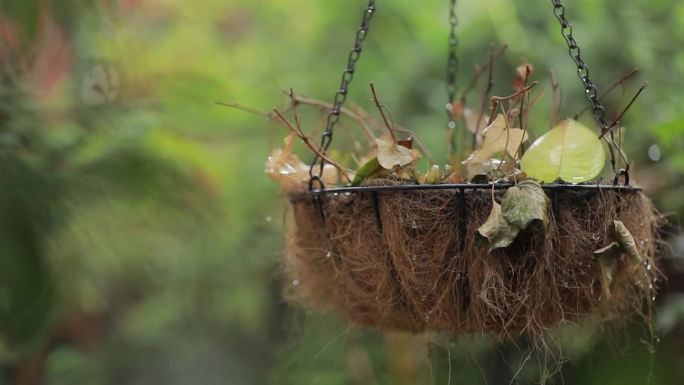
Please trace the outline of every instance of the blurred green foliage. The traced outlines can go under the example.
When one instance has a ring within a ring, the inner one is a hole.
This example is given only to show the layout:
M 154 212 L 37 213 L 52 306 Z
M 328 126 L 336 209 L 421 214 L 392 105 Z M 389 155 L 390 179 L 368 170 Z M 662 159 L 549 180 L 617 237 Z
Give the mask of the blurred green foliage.
M 287 103 L 281 91 L 292 87 L 298 93 L 326 100 L 333 95 L 365 1 L 242 0 L 190 2 L 178 0 L 0 0 L 0 271 L 0 382 L 28 384 L 37 372 L 46 384 L 332 384 L 508 383 L 522 365 L 517 381 L 532 384 L 539 376 L 540 361 L 528 358 L 523 344 L 500 346 L 487 339 L 410 338 L 354 329 L 332 315 L 320 315 L 283 304 L 278 263 L 285 205 L 275 186 L 263 176 L 263 162 L 273 145 L 279 145 L 285 131 L 258 117 L 216 105 L 215 101 L 236 101 L 265 111 Z M 577 0 L 568 5 L 568 14 L 598 87 L 604 88 L 634 66 L 641 67 L 640 80 L 648 79 L 651 85 L 628 114 L 625 131 L 627 151 L 635 165 L 634 179 L 644 185 L 665 214 L 684 214 L 684 92 L 684 3 L 672 0 Z M 444 159 L 444 69 L 447 35 L 447 1 L 380 1 L 349 99 L 370 110 L 369 81 L 375 82 L 394 119 L 420 133 L 438 159 Z M 459 1 L 460 85 L 470 79 L 474 64 L 485 61 L 490 43 L 511 45 L 496 71 L 495 94 L 509 94 L 515 67 L 525 58 L 537 67 L 537 78 L 550 94 L 547 70 L 554 69 L 563 88 L 563 115 L 574 115 L 586 102 L 547 1 Z M 684 330 L 681 325 L 681 296 L 662 301 L 665 328 L 653 356 L 638 339 L 649 335 L 637 326 L 633 333 L 566 331 L 557 336 L 571 362 L 553 379 L 585 384 L 678 384 L 684 382 Z M 536 134 L 548 128 L 549 97 L 540 103 L 531 126 Z M 666 263 L 676 272 L 684 237 L 673 233 Z M 606 101 L 611 117 L 620 111 L 626 98 L 619 89 Z M 321 130 L 317 114 L 306 115 L 307 127 L 313 134 Z M 334 145 L 349 145 L 340 133 Z

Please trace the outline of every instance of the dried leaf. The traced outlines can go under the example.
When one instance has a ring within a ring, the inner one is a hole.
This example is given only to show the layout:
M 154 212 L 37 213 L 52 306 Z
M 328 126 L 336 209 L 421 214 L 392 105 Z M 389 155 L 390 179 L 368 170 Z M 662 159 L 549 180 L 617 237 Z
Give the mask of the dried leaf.
M 491 124 L 483 130 L 482 134 L 484 139 L 478 150 L 472 153 L 470 157 L 463 162 L 466 164 L 473 164 L 485 162 L 490 159 L 494 155 L 498 153 L 506 153 L 514 158 L 518 151 L 519 145 L 529 137 L 525 131 L 518 128 L 507 128 L 506 119 L 503 114 L 499 114 Z
M 527 175 L 543 182 L 552 182 L 559 178 L 569 183 L 578 183 L 591 180 L 597 177 L 603 169 L 605 164 L 605 154 L 603 146 L 595 133 L 576 121 L 568 119 L 561 122 L 555 127 L 533 143 L 522 158 L 521 163 L 521 168 Z
M 598 250 L 594 251 L 594 255 L 598 258 L 601 274 L 600 278 L 603 298 L 607 300 L 611 298 L 611 287 L 618 264 L 619 257 L 623 254 L 623 248 L 617 242 L 613 242 L 605 247 Z
M 296 155 L 292 154 L 292 148 L 297 136 L 293 133 L 284 138 L 285 145 L 283 149 L 275 149 L 268 158 L 265 165 L 265 172 L 270 178 L 279 183 L 282 188 L 287 192 L 294 192 L 303 189 L 309 176 L 309 166 L 302 162 Z
M 509 188 L 504 195 L 501 205 L 494 201 L 492 209 L 486 222 L 477 231 L 479 236 L 487 240 L 489 244 L 489 251 L 510 245 L 515 239 L 520 231 L 526 229 L 533 221 L 540 221 L 543 225 L 543 231 L 547 228 L 549 221 L 548 209 L 549 201 L 538 182 L 528 179 L 520 182 L 517 186 Z
M 535 69 L 533 65 L 528 63 L 526 63 L 517 67 L 516 70 L 517 75 L 513 85 L 514 89 L 518 91 L 522 89 L 526 77 L 528 77 L 527 72 L 528 67 L 529 69 L 529 75 L 531 76 Z
M 265 172 L 268 177 L 279 183 L 281 187 L 285 192 L 290 193 L 301 191 L 305 189 L 309 179 L 309 172 L 310 166 L 301 161 L 292 151 L 294 143 L 297 138 L 296 133 L 292 133 L 284 139 L 284 145 L 283 149 L 275 149 L 267 159 L 265 166 Z M 338 183 L 339 179 L 339 174 L 337 168 L 329 164 L 325 164 L 322 175 L 323 182 L 327 185 L 334 185 Z
M 502 214 L 502 207 L 495 201 L 493 201 L 491 211 L 485 223 L 478 228 L 476 235 L 482 239 L 486 240 L 489 245 L 488 251 L 490 252 L 495 249 L 506 247 L 513 242 L 519 231 L 517 227 L 510 225 Z
M 625 252 L 632 258 L 633 262 L 637 263 L 641 262 L 641 256 L 637 248 L 633 237 L 631 233 L 627 228 L 622 221 L 614 220 L 612 226 L 611 230 L 613 238 L 618 242 L 624 252 Z
M 548 226 L 549 222 L 548 208 L 549 204 L 549 200 L 539 183 L 530 179 L 522 180 L 517 186 L 510 187 L 506 192 L 502 200 L 502 205 L 503 215 L 510 224 L 517 227 L 522 230 L 526 228 L 534 221 L 541 221 L 545 230 Z
M 380 165 L 387 170 L 391 170 L 397 167 L 403 167 L 412 163 L 419 158 L 420 155 L 408 148 L 391 141 L 387 141 L 380 139 L 376 139 L 378 149 L 377 155 L 377 159 Z

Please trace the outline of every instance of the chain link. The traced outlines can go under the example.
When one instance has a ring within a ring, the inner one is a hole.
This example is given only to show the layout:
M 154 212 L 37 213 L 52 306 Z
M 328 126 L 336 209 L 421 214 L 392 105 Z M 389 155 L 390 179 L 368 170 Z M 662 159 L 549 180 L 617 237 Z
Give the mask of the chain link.
M 449 47 L 447 60 L 446 77 L 448 102 L 446 105 L 446 111 L 448 119 L 448 128 L 450 132 L 450 149 L 455 149 L 456 142 L 455 135 L 456 122 L 454 121 L 452 112 L 454 105 L 456 90 L 457 71 L 459 62 L 457 57 L 458 39 L 456 33 L 456 29 L 458 25 L 458 19 L 456 15 L 456 0 L 450 0 L 449 15 L 450 32 L 449 35 Z
M 602 134 L 611 128 L 605 117 L 606 113 L 605 108 L 600 102 L 597 90 L 589 76 L 589 69 L 581 56 L 581 50 L 577 42 L 573 36 L 573 29 L 565 15 L 565 8 L 561 0 L 551 0 L 554 10 L 554 14 L 560 23 L 562 36 L 567 44 L 569 54 L 577 66 L 577 73 L 585 88 L 585 95 L 592 108 L 594 119 L 598 122 Z M 611 165 L 615 175 L 614 183 L 617 184 L 620 176 L 624 176 L 625 184 L 629 184 L 629 163 L 621 147 L 615 140 L 614 135 L 612 130 L 610 130 L 610 139 L 604 138 L 608 142 L 611 159 Z M 615 148 L 627 167 L 624 169 L 618 169 L 613 148 Z
M 362 50 L 363 43 L 367 36 L 369 28 L 369 23 L 376 11 L 375 0 L 370 0 L 364 12 L 361 24 L 357 31 L 354 46 L 348 56 L 347 65 L 342 75 L 340 86 L 334 97 L 333 106 L 327 117 L 326 126 L 321 138 L 320 146 L 322 153 L 326 153 L 332 141 L 333 131 L 340 118 L 340 113 L 343 105 L 347 98 L 349 86 L 354 77 L 355 69 L 356 64 L 360 57 Z M 321 190 L 325 188 L 322 178 L 321 179 L 326 161 L 317 154 L 316 154 L 311 164 L 309 172 L 310 177 L 309 184 L 309 191 L 313 190 L 315 185 Z M 318 166 L 318 173 L 314 172 Z

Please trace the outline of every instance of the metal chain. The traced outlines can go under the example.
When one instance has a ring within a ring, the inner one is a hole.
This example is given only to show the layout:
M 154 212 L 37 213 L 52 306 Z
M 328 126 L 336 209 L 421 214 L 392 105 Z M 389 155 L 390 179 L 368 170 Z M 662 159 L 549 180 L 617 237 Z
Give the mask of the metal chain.
M 342 75 L 340 86 L 334 97 L 333 107 L 329 113 L 327 119 L 326 126 L 321 138 L 320 147 L 323 154 L 326 153 L 332 141 L 333 134 L 333 130 L 340 118 L 340 113 L 343 105 L 347 98 L 349 85 L 353 79 L 356 64 L 360 57 L 363 43 L 367 36 L 369 28 L 369 23 L 373 16 L 376 10 L 376 0 L 370 0 L 363 14 L 361 25 L 357 30 L 354 47 L 349 54 L 346 68 Z M 311 164 L 309 172 L 310 177 L 309 184 L 309 191 L 313 190 L 316 183 L 321 190 L 325 188 L 322 177 L 325 164 L 325 160 L 316 154 Z M 318 174 L 314 171 L 318 164 Z
M 449 17 L 450 30 L 449 37 L 449 46 L 447 62 L 446 75 L 448 103 L 446 105 L 446 111 L 448 118 L 448 128 L 450 131 L 451 149 L 454 150 L 456 143 L 455 134 L 456 122 L 454 121 L 452 112 L 454 105 L 456 90 L 457 71 L 459 62 L 457 55 L 458 39 L 456 33 L 456 29 L 458 25 L 458 19 L 456 15 L 456 0 L 450 0 Z
M 568 46 L 570 55 L 577 67 L 578 76 L 585 88 L 585 95 L 592 108 L 594 118 L 599 124 L 602 134 L 609 129 L 609 124 L 606 119 L 605 114 L 605 108 L 600 102 L 597 90 L 593 83 L 589 77 L 589 69 L 581 56 L 581 50 L 577 42 L 573 36 L 573 29 L 565 15 L 565 8 L 561 0 L 551 0 L 554 10 L 554 14 L 560 23 L 561 27 L 561 32 Z M 611 165 L 615 175 L 614 182 L 616 185 L 620 176 L 624 176 L 626 185 L 629 184 L 629 163 L 621 147 L 615 140 L 614 135 L 612 130 L 610 130 L 610 141 L 604 135 L 604 139 L 608 142 L 611 158 Z M 621 158 L 626 165 L 626 169 L 618 169 L 616 163 L 615 155 L 613 147 L 617 150 Z

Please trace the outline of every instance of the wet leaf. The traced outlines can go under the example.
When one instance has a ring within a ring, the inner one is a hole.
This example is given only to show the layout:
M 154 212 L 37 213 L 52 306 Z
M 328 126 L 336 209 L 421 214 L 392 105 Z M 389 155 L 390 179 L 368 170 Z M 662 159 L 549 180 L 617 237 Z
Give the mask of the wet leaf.
M 387 170 L 391 170 L 397 167 L 403 167 L 409 165 L 419 158 L 417 153 L 408 148 L 391 141 L 387 141 L 380 139 L 376 139 L 377 149 L 377 159 L 380 165 Z
M 622 221 L 614 220 L 611 228 L 612 234 L 614 238 L 619 244 L 624 252 L 625 252 L 632 258 L 633 262 L 641 262 L 641 256 L 637 248 L 633 237 L 631 233 L 627 228 Z
M 297 138 L 296 134 L 292 133 L 283 140 L 285 144 L 283 149 L 275 149 L 268 158 L 265 164 L 265 171 L 266 175 L 278 183 L 285 192 L 291 193 L 305 190 L 309 177 L 309 170 L 310 166 L 301 161 L 296 155 L 292 153 L 294 142 Z M 322 180 L 327 185 L 334 185 L 338 183 L 339 179 L 338 171 L 333 165 L 327 164 L 323 168 Z
M 493 200 L 491 212 L 485 223 L 477 229 L 477 235 L 486 241 L 490 247 L 488 249 L 490 253 L 494 249 L 506 247 L 513 242 L 519 231 L 518 227 L 511 226 L 502 214 L 502 208 L 500 204 Z
M 526 174 L 542 182 L 552 182 L 559 178 L 569 183 L 579 183 L 591 180 L 597 177 L 603 169 L 605 164 L 605 154 L 603 146 L 596 134 L 583 125 L 576 121 L 568 119 L 561 122 L 551 130 L 536 140 L 522 157 L 521 168 Z
M 502 200 L 502 212 L 507 221 L 512 225 L 517 227 L 522 230 L 526 228 L 534 221 L 540 221 L 546 230 L 549 223 L 549 217 L 548 212 L 549 200 L 538 182 L 530 179 L 522 180 L 517 186 L 510 187 L 506 192 Z

